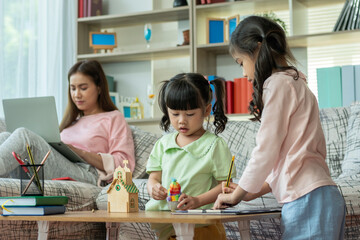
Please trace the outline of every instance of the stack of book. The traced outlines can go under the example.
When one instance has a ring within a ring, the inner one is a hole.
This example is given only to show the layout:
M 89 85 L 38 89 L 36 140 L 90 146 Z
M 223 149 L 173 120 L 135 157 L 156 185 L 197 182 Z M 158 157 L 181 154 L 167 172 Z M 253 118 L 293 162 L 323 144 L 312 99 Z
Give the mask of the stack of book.
M 347 0 L 345 3 L 343 8 L 334 27 L 334 31 L 352 30 L 356 29 L 360 29 L 360 1 L 358 0 Z
M 318 68 L 317 71 L 318 98 L 319 106 L 321 108 L 329 108 L 336 107 L 349 106 L 353 102 L 360 101 L 360 65 L 349 65 L 345 66 L 338 66 L 326 68 Z
M 78 18 L 89 17 L 94 16 L 98 16 L 102 14 L 102 0 L 78 0 Z
M 16 196 L 12 197 L 0 197 L 0 203 L 2 210 L 2 216 L 22 216 L 31 215 L 38 216 L 56 214 L 64 214 L 66 209 L 65 206 L 68 202 L 68 197 L 64 196 Z

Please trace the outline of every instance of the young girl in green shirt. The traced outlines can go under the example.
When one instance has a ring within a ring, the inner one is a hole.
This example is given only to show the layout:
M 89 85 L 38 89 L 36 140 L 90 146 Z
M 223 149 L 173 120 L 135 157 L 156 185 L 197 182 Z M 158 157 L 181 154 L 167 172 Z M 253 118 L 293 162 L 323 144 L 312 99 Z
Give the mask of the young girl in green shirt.
M 161 120 L 160 126 L 164 131 L 168 131 L 171 124 L 175 131 L 162 137 L 155 145 L 149 158 L 146 171 L 150 174 L 147 186 L 148 192 L 152 198 L 146 205 L 146 211 L 159 210 L 169 210 L 166 200 L 167 192 L 172 178 L 178 179 L 182 192 L 177 207 L 182 210 L 201 208 L 211 208 L 217 196 L 221 191 L 221 182 L 226 181 L 231 161 L 231 153 L 225 141 L 216 135 L 223 131 L 227 122 L 223 107 L 224 87 L 222 80 L 218 79 L 211 81 L 206 80 L 201 74 L 187 73 L 177 75 L 162 85 L 159 96 L 159 105 L 164 115 Z M 195 229 L 195 239 L 226 239 L 225 232 L 222 225 L 211 225 Z M 162 225 L 153 226 L 161 239 L 168 239 L 174 232 L 171 225 Z M 214 116 L 215 135 L 204 129 L 203 123 L 209 116 L 212 108 Z M 213 95 L 210 84 L 214 85 L 216 96 L 216 100 L 213 108 L 211 104 Z M 234 171 L 232 177 L 236 176 Z

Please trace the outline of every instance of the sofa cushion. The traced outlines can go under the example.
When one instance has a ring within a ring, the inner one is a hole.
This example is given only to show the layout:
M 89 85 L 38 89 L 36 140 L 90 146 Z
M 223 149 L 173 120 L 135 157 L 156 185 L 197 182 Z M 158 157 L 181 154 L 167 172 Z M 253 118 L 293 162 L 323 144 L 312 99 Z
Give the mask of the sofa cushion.
M 350 111 L 350 116 L 348 122 L 347 134 L 346 141 L 346 153 L 342 165 L 342 174 L 339 176 L 342 177 L 349 176 L 360 173 L 360 103 L 352 104 Z
M 249 159 L 250 159 L 253 148 L 256 146 L 256 136 L 258 129 L 260 125 L 258 122 L 244 121 L 229 121 L 226 125 L 225 130 L 218 135 L 223 138 L 228 145 L 232 155 L 235 155 L 235 162 L 237 178 L 240 178 L 246 166 Z
M 327 164 L 330 170 L 331 176 L 335 178 L 339 176 L 342 171 L 341 166 L 345 155 L 346 149 L 346 140 L 348 121 L 350 111 L 350 107 L 341 107 L 337 108 L 329 108 L 320 110 L 320 118 L 325 137 L 327 154 L 326 159 Z
M 132 176 L 134 178 L 144 178 L 146 175 L 146 164 L 153 147 L 158 139 L 159 139 L 161 135 L 154 134 L 149 132 L 147 132 L 139 128 L 134 126 L 130 126 L 132 132 L 135 148 L 135 158 L 136 160 L 135 169 Z

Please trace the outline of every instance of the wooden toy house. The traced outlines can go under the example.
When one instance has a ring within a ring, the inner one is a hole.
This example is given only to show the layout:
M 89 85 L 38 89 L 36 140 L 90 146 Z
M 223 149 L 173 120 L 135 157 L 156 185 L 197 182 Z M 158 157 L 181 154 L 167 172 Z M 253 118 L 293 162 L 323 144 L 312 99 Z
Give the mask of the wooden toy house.
M 108 196 L 108 203 L 107 212 L 138 212 L 138 193 L 139 191 L 135 185 L 132 181 L 132 174 L 130 170 L 127 166 L 128 161 L 124 159 L 124 169 L 120 166 L 115 169 L 114 176 L 113 180 L 107 192 Z

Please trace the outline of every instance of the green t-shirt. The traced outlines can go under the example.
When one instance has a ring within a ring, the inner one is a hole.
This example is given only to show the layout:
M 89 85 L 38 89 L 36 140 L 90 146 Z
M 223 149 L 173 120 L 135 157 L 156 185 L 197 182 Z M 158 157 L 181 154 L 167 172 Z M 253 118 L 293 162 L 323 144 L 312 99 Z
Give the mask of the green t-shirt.
M 181 186 L 181 192 L 191 196 L 197 196 L 208 191 L 218 184 L 218 181 L 225 181 L 227 177 L 231 162 L 231 153 L 227 145 L 223 139 L 210 132 L 206 131 L 199 139 L 183 147 L 179 147 L 176 142 L 177 132 L 165 135 L 157 141 L 150 155 L 147 165 L 147 172 L 150 173 L 154 171 L 162 171 L 162 186 L 168 189 L 172 178 L 175 178 Z M 151 199 L 146 205 L 146 210 L 169 210 L 167 204 L 167 200 L 157 200 Z M 234 166 L 231 177 L 234 178 L 236 175 Z M 212 204 L 201 207 L 204 208 L 211 208 Z

